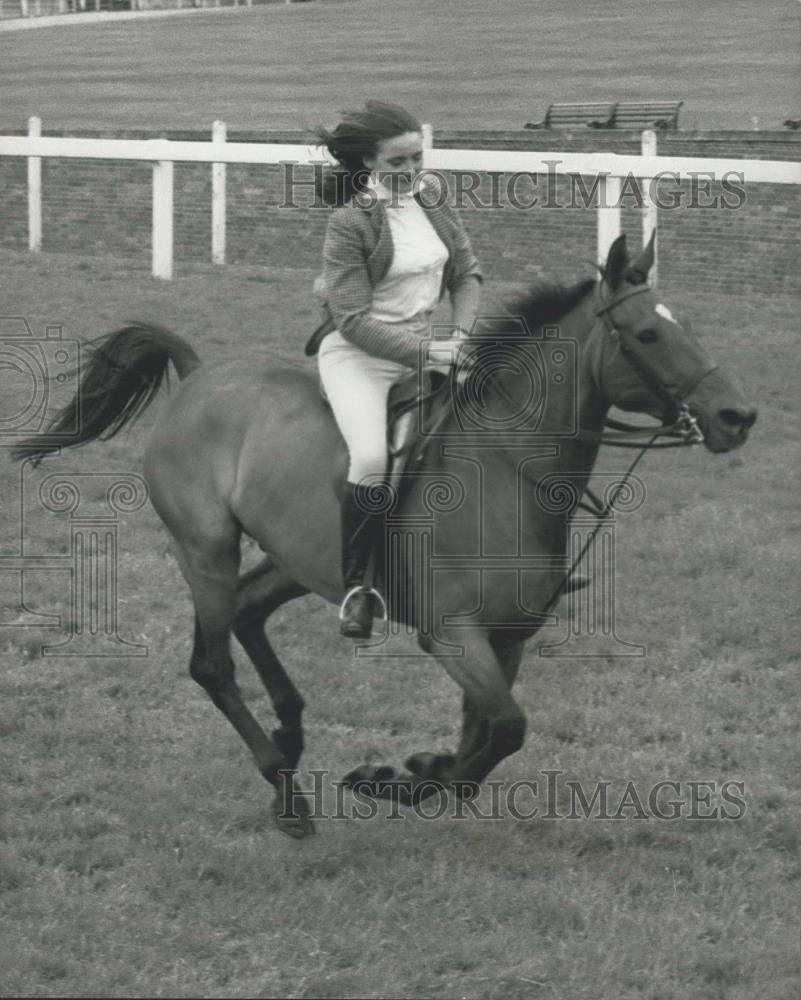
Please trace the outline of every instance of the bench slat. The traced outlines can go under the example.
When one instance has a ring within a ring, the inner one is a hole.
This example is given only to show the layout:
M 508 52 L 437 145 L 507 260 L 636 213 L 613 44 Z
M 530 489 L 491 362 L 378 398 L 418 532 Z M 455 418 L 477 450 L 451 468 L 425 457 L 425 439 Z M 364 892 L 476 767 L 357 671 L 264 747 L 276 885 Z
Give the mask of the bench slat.
M 614 121 L 614 127 L 633 127 L 642 128 L 649 127 L 670 128 L 674 129 L 678 127 L 678 113 L 684 101 L 671 101 L 669 102 L 620 102 L 617 106 Z

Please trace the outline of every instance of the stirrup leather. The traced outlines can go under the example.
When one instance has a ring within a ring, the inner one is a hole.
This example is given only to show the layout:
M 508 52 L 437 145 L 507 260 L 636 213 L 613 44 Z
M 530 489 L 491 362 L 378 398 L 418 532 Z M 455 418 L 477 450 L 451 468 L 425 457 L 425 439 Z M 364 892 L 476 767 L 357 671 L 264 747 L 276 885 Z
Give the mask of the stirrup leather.
M 339 621 L 344 620 L 346 606 L 351 597 L 358 593 L 365 593 L 375 598 L 378 602 L 380 607 L 381 613 L 379 620 L 386 621 L 388 617 L 386 602 L 380 592 L 373 587 L 369 587 L 364 585 L 357 585 L 350 589 L 345 595 L 341 603 L 339 611 Z

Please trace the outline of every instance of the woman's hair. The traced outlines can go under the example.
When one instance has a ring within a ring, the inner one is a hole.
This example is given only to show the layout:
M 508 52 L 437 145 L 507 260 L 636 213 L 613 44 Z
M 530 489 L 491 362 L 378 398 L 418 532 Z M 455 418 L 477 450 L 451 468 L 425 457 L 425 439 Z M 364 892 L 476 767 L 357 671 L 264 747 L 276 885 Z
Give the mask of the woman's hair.
M 366 102 L 364 110 L 343 113 L 343 118 L 331 132 L 319 125 L 313 132 L 320 145 L 325 147 L 338 164 L 335 168 L 325 171 L 318 181 L 318 197 L 327 205 L 341 206 L 355 194 L 363 190 L 370 171 L 364 163 L 364 157 L 374 157 L 379 142 L 410 132 L 422 131 L 420 123 L 402 107 L 391 103 L 372 100 Z

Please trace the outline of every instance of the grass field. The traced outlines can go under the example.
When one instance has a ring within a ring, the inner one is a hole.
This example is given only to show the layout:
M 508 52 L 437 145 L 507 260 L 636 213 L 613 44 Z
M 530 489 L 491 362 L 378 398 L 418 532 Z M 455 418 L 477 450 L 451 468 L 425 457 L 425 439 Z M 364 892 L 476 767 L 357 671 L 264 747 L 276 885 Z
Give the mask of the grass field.
M 260 7 L 149 21 L 107 23 L 68 29 L 48 28 L 7 36 L 3 46 L 0 128 L 23 127 L 29 115 L 41 115 L 45 128 L 209 128 L 216 117 L 237 129 L 301 128 L 333 120 L 338 110 L 374 95 L 407 104 L 437 128 L 517 128 L 540 117 L 554 101 L 682 99 L 681 127 L 752 129 L 755 116 L 763 128 L 781 128 L 783 120 L 801 114 L 798 38 L 801 8 L 795 0 L 614 0 L 597 5 L 548 0 L 328 0 L 319 3 Z
M 268 817 L 269 794 L 240 740 L 188 675 L 192 608 L 164 531 L 150 507 L 121 517 L 118 609 L 122 637 L 148 647 L 146 658 L 42 658 L 41 646 L 64 638 L 62 628 L 8 628 L 20 609 L 13 576 L 0 574 L 0 996 L 458 998 L 480 1000 L 797 1000 L 801 978 L 801 733 L 799 445 L 797 311 L 792 302 L 706 296 L 670 302 L 761 409 L 750 443 L 739 453 L 715 457 L 696 449 L 650 456 L 640 468 L 648 501 L 618 525 L 616 586 L 618 635 L 648 647 L 644 659 L 545 659 L 531 642 L 516 690 L 530 722 L 526 747 L 493 775 L 506 785 L 557 770 L 588 788 L 606 779 L 617 802 L 630 779 L 642 795 L 660 780 L 691 781 L 744 782 L 745 815 L 735 820 L 588 820 L 403 818 L 318 820 L 318 836 L 296 844 L 274 832 Z M 557 100 L 682 97 L 684 127 L 771 127 L 799 114 L 797 35 L 801 9 L 795 0 L 579 4 L 473 0 L 335 0 L 154 21 L 20 32 L 3 40 L 1 131 L 41 114 L 46 127 L 206 127 L 219 116 L 233 128 L 294 128 L 333 118 L 337 109 L 372 94 L 406 102 L 437 127 L 518 127 Z M 239 355 L 302 364 L 301 345 L 316 320 L 307 271 L 182 265 L 179 279 L 161 284 L 131 261 L 0 252 L 0 316 L 25 316 L 36 332 L 61 323 L 66 337 L 86 340 L 136 317 L 155 319 L 189 338 L 206 361 Z M 453 747 L 460 699 L 440 667 L 419 658 L 356 660 L 336 634 L 335 609 L 311 597 L 275 614 L 270 637 L 307 700 L 304 783 L 320 768 L 329 808 L 337 779 L 365 760 L 399 763 L 410 750 Z M 115 440 L 50 460 L 46 472 L 140 473 L 143 448 L 160 403 Z M 44 512 L 37 493 L 42 473 L 24 480 L 27 552 L 66 553 L 69 545 L 68 517 Z M 1 554 L 20 551 L 20 471 L 0 449 Z M 33 612 L 70 615 L 67 580 L 60 572 L 28 572 L 24 597 Z M 240 685 L 259 719 L 271 726 L 270 703 L 237 646 Z M 0 357 L 0 433 L 27 385 Z M 620 472 L 624 459 L 604 452 L 600 468 Z
M 318 837 L 296 844 L 268 824 L 268 792 L 235 734 L 188 677 L 191 607 L 163 531 L 150 507 L 123 518 L 119 583 L 121 635 L 150 649 L 146 659 L 42 659 L 39 644 L 62 637 L 60 630 L 0 629 L 0 920 L 0 993 L 5 996 L 443 997 L 593 1000 L 796 1000 L 800 978 L 799 905 L 801 858 L 799 771 L 798 446 L 801 423 L 795 404 L 796 317 L 791 305 L 706 299 L 671 303 L 690 316 L 709 349 L 741 379 L 761 416 L 744 451 L 716 458 L 698 450 L 650 456 L 641 472 L 649 493 L 642 509 L 619 524 L 617 589 L 619 635 L 648 646 L 645 659 L 548 660 L 529 646 L 517 692 L 530 720 L 527 745 L 494 775 L 508 784 L 558 770 L 589 787 L 606 778 L 619 799 L 628 779 L 645 791 L 657 781 L 744 781 L 746 813 L 739 821 L 582 820 L 374 819 L 319 820 Z M 65 336 L 90 337 L 144 314 L 190 337 L 205 360 L 234 356 L 296 358 L 313 317 L 303 271 L 192 268 L 167 285 L 120 262 L 1 254 L 4 315 L 26 315 L 34 328 L 63 322 Z M 457 691 L 432 661 L 355 660 L 336 636 L 335 610 L 310 597 L 275 615 L 271 636 L 308 702 L 306 768 L 330 771 L 323 781 L 330 806 L 334 780 L 365 758 L 398 763 L 410 749 L 452 747 L 458 720 Z M 159 403 L 128 434 L 48 462 L 51 471 L 140 472 L 143 443 Z M 33 572 L 25 594 L 30 608 L 43 612 L 66 611 L 64 580 Z M 14 552 L 19 471 L 2 458 L 3 550 Z M 64 551 L 67 526 L 64 514 L 36 520 L 35 552 Z M 240 682 L 258 716 L 270 724 L 269 703 L 238 647 Z M 622 459 L 604 454 L 602 467 L 619 471 Z M 14 610 L 13 593 L 4 590 L 5 615 Z

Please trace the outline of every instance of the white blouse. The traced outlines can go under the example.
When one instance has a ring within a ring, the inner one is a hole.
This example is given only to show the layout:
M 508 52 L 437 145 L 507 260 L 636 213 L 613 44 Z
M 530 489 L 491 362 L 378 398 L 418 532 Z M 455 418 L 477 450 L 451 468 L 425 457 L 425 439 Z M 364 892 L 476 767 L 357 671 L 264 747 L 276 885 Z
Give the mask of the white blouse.
M 383 279 L 374 286 L 370 315 L 381 322 L 393 323 L 407 321 L 433 310 L 439 301 L 444 268 L 449 252 L 429 220 L 424 210 L 411 194 L 393 196 L 380 183 L 367 183 L 379 199 L 387 201 L 385 208 L 392 238 L 394 251 L 390 267 Z

